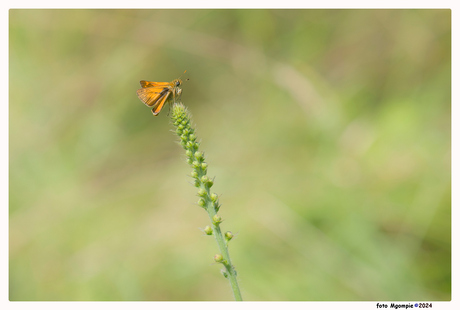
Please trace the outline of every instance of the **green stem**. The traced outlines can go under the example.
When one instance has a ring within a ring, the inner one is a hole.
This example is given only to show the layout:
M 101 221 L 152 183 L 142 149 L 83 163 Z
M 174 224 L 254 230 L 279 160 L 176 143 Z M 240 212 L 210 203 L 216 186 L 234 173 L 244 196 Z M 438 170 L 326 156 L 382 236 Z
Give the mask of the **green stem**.
M 228 249 L 228 243 L 233 237 L 230 231 L 223 235 L 220 228 L 222 220 L 217 214 L 220 207 L 217 194 L 209 192 L 214 182 L 207 177 L 207 164 L 203 153 L 199 151 L 199 143 L 195 134 L 195 130 L 191 125 L 190 114 L 182 103 L 174 103 L 171 117 L 176 128 L 176 133 L 181 139 L 180 143 L 186 151 L 187 163 L 192 166 L 193 170 L 191 174 L 195 181 L 195 186 L 199 188 L 198 193 L 199 198 L 198 205 L 204 208 L 207 212 L 212 224 L 212 229 L 204 229 L 207 235 L 213 234 L 218 245 L 220 253 L 215 256 L 215 261 L 224 265 L 225 269 L 223 272 L 224 276 L 230 281 L 231 287 L 236 301 L 242 301 L 242 297 L 239 288 L 236 276 L 236 271 L 231 261 Z
M 217 215 L 217 213 L 212 206 L 207 206 L 207 211 L 210 219 L 213 224 L 212 229 L 213 227 L 213 234 L 217 243 L 222 256 L 224 257 L 223 264 L 226 269 L 227 273 L 226 273 L 231 285 L 235 300 L 238 301 L 242 301 L 242 298 L 236 277 L 237 276 L 236 271 L 231 263 L 231 261 L 227 245 L 224 240 L 224 238 L 220 229 L 220 223 L 214 224 L 213 218 Z

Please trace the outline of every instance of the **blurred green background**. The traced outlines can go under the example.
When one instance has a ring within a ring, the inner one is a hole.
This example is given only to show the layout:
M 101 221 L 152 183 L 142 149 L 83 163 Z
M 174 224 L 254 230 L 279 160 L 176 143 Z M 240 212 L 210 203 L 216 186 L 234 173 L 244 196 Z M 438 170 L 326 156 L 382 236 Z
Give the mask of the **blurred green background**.
M 172 131 L 167 108 L 156 118 L 136 96 L 139 80 L 170 81 L 186 71 L 182 99 L 192 113 L 209 165 L 209 176 L 216 176 L 214 191 L 221 195 L 223 228 L 237 234 L 229 249 L 237 270 L 244 300 L 279 301 L 451 300 L 451 10 L 9 10 L 9 300 L 233 300 L 230 287 L 212 258 L 217 252 L 215 241 L 199 230 L 209 223 L 206 213 L 194 204 L 197 200 L 184 152 Z

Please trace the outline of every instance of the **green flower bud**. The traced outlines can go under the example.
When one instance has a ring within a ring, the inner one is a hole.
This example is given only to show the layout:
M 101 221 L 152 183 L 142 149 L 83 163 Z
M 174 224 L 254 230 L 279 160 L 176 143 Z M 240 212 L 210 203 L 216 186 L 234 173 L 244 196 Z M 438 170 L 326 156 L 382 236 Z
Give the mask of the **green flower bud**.
M 201 185 L 202 184 L 198 181 L 200 180 L 195 180 L 194 185 L 195 187 L 199 188 Z
M 205 189 L 201 188 L 198 190 L 198 196 L 203 197 L 205 197 L 207 195 L 207 191 Z
M 187 141 L 188 139 L 188 137 L 186 135 L 182 134 L 180 138 L 182 142 L 183 141 Z
M 217 202 L 218 196 L 216 193 L 212 193 L 210 196 L 211 201 L 213 202 Z
M 190 134 L 189 136 L 189 140 L 194 141 L 196 140 L 196 138 L 195 134 Z
M 206 201 L 202 198 L 200 198 L 198 202 L 198 205 L 201 207 L 205 207 L 206 203 Z
M 202 160 L 203 158 L 203 153 L 198 151 L 197 150 L 194 155 L 197 160 Z
M 184 120 L 180 123 L 185 126 L 186 124 L 187 126 L 187 121 L 185 120 Z
M 227 231 L 224 235 L 226 240 L 229 241 L 234 237 L 234 236 L 231 231 Z
M 209 179 L 206 184 L 208 188 L 211 188 L 213 185 L 213 180 Z
M 178 128 L 176 130 L 176 134 L 180 136 L 182 134 L 182 130 Z
M 194 178 L 197 178 L 198 176 L 198 172 L 197 174 L 196 170 L 194 170 L 191 172 L 191 176 Z
M 185 161 L 190 165 L 192 165 L 193 162 L 191 158 L 189 158 Z
M 214 223 L 214 224 L 218 224 L 222 222 L 222 218 L 216 214 L 217 215 L 214 215 L 212 219 Z
M 204 231 L 206 234 L 207 235 L 212 235 L 213 233 L 212 229 L 209 225 L 205 227 Z
M 185 128 L 184 126 L 180 124 L 180 126 L 179 124 L 177 128 L 179 129 L 182 130 Z
M 209 178 L 205 175 L 200 178 L 202 179 L 200 179 L 203 184 L 206 184 L 209 180 Z
M 189 159 L 192 155 L 192 152 L 190 150 L 186 150 L 186 155 Z
M 220 254 L 216 254 L 214 257 L 214 261 L 218 263 L 222 263 L 224 260 L 223 256 Z
M 187 141 L 186 146 L 188 149 L 192 149 L 194 147 L 194 143 L 190 141 Z
M 207 170 L 207 163 L 203 162 L 201 165 L 201 169 L 202 169 L 205 174 Z
M 228 273 L 225 269 L 222 269 L 221 272 L 225 278 L 228 278 L 229 274 Z

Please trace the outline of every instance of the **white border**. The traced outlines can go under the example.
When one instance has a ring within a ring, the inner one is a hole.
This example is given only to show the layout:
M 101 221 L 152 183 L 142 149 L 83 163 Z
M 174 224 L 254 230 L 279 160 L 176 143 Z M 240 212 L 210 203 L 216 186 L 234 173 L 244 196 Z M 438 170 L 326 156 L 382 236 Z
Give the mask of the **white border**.
M 460 261 L 458 242 L 459 228 L 453 224 L 458 222 L 458 173 L 458 165 L 456 161 L 460 156 L 458 139 L 459 125 L 457 121 L 459 119 L 458 98 L 456 87 L 458 68 L 456 58 L 458 54 L 458 20 L 460 16 L 458 1 L 318 1 L 294 1 L 290 0 L 276 1 L 251 1 L 247 0 L 221 1 L 141 1 L 85 1 L 3 1 L 1 13 L 2 27 L 1 33 L 3 45 L 2 52 L 4 56 L 3 68 L 4 80 L 2 84 L 3 91 L 7 104 L 8 85 L 8 9 L 13 8 L 280 8 L 387 8 L 452 8 L 452 14 L 452 224 L 452 302 L 433 302 L 433 309 L 460 309 L 458 275 L 458 266 L 456 262 Z M 1 246 L 1 288 L 0 309 L 42 308 L 51 309 L 72 309 L 109 307 L 113 309 L 124 309 L 128 308 L 147 309 L 157 308 L 170 309 L 181 307 L 207 309 L 229 309 L 237 305 L 233 302 L 153 302 L 111 302 L 8 302 L 8 145 L 8 105 L 2 103 L 1 123 L 2 154 L 1 179 L 2 183 L 1 190 L 2 205 Z M 375 301 L 371 302 L 247 302 L 239 303 L 237 307 L 250 308 L 258 307 L 271 308 L 288 307 L 294 309 L 377 309 L 376 304 L 389 302 Z

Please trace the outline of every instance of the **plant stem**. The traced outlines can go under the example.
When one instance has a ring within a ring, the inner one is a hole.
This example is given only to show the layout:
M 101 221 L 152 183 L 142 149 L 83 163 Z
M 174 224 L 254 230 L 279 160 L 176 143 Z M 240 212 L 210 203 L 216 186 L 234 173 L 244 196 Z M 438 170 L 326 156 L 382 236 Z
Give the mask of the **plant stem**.
M 205 229 L 205 233 L 209 235 L 213 234 L 220 250 L 220 254 L 215 255 L 214 260 L 218 263 L 222 263 L 226 269 L 221 272 L 230 281 L 231 287 L 236 301 L 242 301 L 242 297 L 239 288 L 236 276 L 236 271 L 231 261 L 228 249 L 228 243 L 233 237 L 232 232 L 226 232 L 224 236 L 221 231 L 220 226 L 222 218 L 216 214 L 220 208 L 217 194 L 211 193 L 210 189 L 214 182 L 207 175 L 207 164 L 203 153 L 199 151 L 199 143 L 195 134 L 195 131 L 191 124 L 190 114 L 182 103 L 173 103 L 173 111 L 171 117 L 176 128 L 176 133 L 181 139 L 180 143 L 186 151 L 187 163 L 192 166 L 193 170 L 191 174 L 195 181 L 195 185 L 198 189 L 199 200 L 198 205 L 205 209 L 211 221 L 212 226 Z
M 231 263 L 231 261 L 227 245 L 224 241 L 224 237 L 222 235 L 219 224 L 214 224 L 213 227 L 213 234 L 217 242 L 220 251 L 223 257 L 223 265 L 225 266 L 227 274 L 227 278 L 229 279 L 231 285 L 235 300 L 238 301 L 242 301 L 242 298 L 236 277 L 237 276 L 236 271 Z M 214 223 L 213 219 L 217 214 L 212 206 L 206 207 L 210 220 Z

